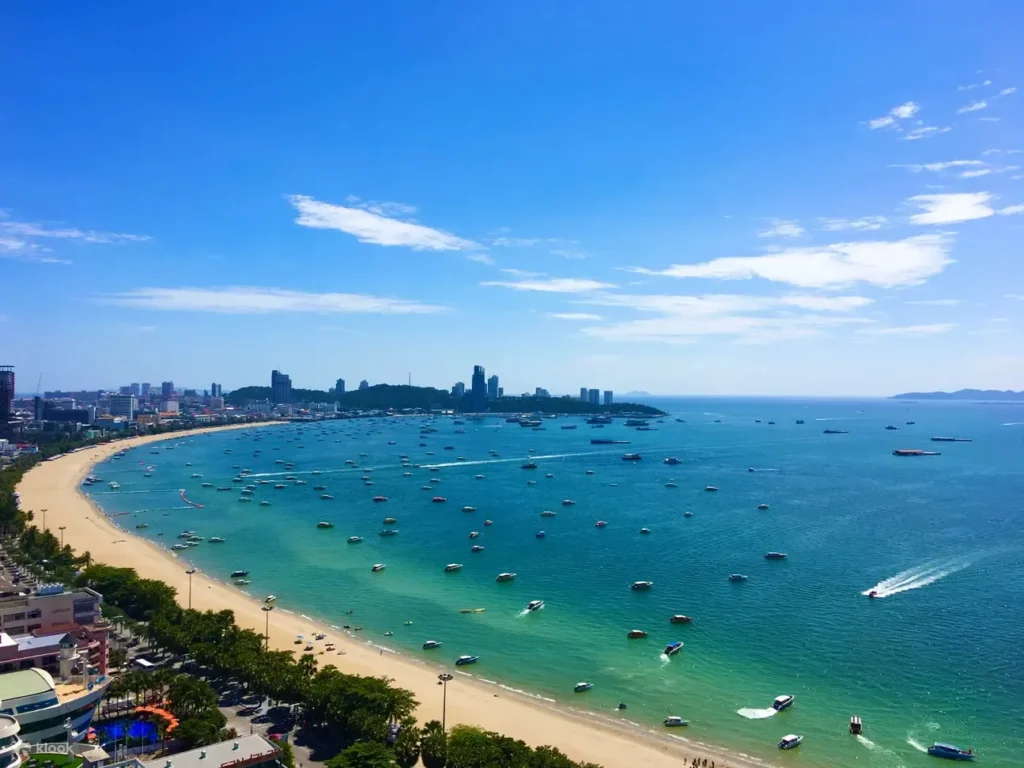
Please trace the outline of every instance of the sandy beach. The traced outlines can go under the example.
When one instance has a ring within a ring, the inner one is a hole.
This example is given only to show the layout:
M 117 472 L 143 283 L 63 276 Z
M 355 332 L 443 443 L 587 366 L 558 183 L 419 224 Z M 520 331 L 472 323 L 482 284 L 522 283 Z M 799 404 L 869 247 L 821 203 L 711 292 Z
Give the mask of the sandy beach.
M 743 768 L 768 765 L 763 761 L 726 752 L 711 745 L 646 731 L 613 720 L 571 711 L 565 706 L 551 705 L 457 674 L 447 698 L 447 723 L 467 723 L 505 734 L 533 745 L 554 745 L 576 760 L 586 760 L 611 768 L 687 766 L 695 757 L 717 767 Z M 55 533 L 62 526 L 65 540 L 79 552 L 90 551 L 95 562 L 134 568 L 141 576 L 166 582 L 177 589 L 179 603 L 188 604 L 189 578 L 185 572 L 187 565 L 170 552 L 115 526 L 80 492 L 81 482 L 94 465 L 120 450 L 160 440 L 176 440 L 212 430 L 202 429 L 165 435 L 145 436 L 92 448 L 39 464 L 27 474 L 18 487 L 23 509 L 36 511 L 36 524 L 42 523 L 41 510 L 46 509 L 46 527 Z M 323 653 L 324 642 L 316 643 L 317 659 L 349 673 L 389 677 L 398 685 L 412 691 L 420 704 L 416 713 L 420 722 L 441 718 L 441 691 L 436 681 L 438 670 L 352 637 L 332 627 L 287 611 L 284 605 L 270 613 L 269 640 L 273 648 L 302 652 L 293 642 L 296 636 L 323 633 L 337 646 L 335 653 Z M 239 589 L 198 572 L 192 579 L 192 607 L 201 610 L 233 609 L 238 624 L 264 633 L 265 617 L 261 603 L 241 593 Z M 265 424 L 246 424 L 211 429 L 257 429 Z

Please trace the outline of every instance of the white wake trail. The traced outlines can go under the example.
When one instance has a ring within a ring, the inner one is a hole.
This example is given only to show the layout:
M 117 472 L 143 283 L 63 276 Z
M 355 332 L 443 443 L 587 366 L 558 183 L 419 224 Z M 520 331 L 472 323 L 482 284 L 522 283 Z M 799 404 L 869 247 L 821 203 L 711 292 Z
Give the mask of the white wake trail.
M 908 569 L 880 582 L 873 587 L 863 591 L 862 595 L 870 595 L 874 593 L 875 598 L 882 598 L 927 586 L 951 574 L 968 567 L 971 563 L 967 560 L 954 560 L 937 563 L 927 564 Z

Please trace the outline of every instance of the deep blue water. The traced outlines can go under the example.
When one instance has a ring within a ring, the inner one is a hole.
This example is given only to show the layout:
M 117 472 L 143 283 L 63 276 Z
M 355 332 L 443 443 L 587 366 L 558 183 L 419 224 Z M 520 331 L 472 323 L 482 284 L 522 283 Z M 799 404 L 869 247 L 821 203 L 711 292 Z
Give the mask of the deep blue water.
M 253 595 L 277 594 L 279 608 L 364 627 L 363 637 L 418 657 L 450 664 L 460 653 L 482 656 L 472 674 L 610 716 L 617 701 L 628 702 L 628 720 L 656 729 L 664 715 L 679 714 L 692 721 L 686 735 L 790 764 L 891 766 L 931 764 L 917 747 L 940 739 L 975 748 L 986 766 L 1017 765 L 1024 726 L 1024 611 L 1024 406 L 834 400 L 652 399 L 672 414 L 650 432 L 615 425 L 593 430 L 579 418 L 550 419 L 540 432 L 493 418 L 457 426 L 448 418 L 432 422 L 438 431 L 420 438 L 421 419 L 361 420 L 223 433 L 140 448 L 98 467 L 93 497 L 123 527 L 170 546 L 182 528 L 228 540 L 181 552 L 207 572 L 225 579 L 234 568 L 250 569 Z M 239 468 L 286 488 L 257 484 L 254 497 L 273 506 L 239 502 Z M 754 719 L 783 692 L 797 695 L 794 707 L 771 718 Z M 781 755 L 773 744 L 788 731 L 806 735 L 801 749 Z M 891 450 L 903 447 L 942 451 L 941 457 L 897 458 Z M 855 740 L 845 730 L 851 713 L 863 717 L 867 739 Z M 670 661 L 660 656 L 664 644 L 679 638 L 684 651 Z M 398 517 L 396 537 L 378 537 L 385 515 Z M 967 436 L 970 443 L 931 443 L 931 435 Z M 628 439 L 630 445 L 591 446 L 590 438 Z M 546 600 L 544 611 L 522 615 L 531 599 Z M 648 593 L 629 590 L 635 579 L 655 582 Z M 668 624 L 678 612 L 695 618 L 689 626 Z M 573 683 L 593 681 L 593 691 L 575 696 Z M 494 583 L 502 570 L 518 573 L 513 583 Z M 420 650 L 426 638 L 444 642 L 439 651 Z M 204 509 L 182 507 L 179 488 Z M 540 468 L 520 469 L 532 448 Z M 785 561 L 764 560 L 770 549 L 789 553 Z M 648 631 L 646 640 L 625 639 L 633 627 Z M 201 487 L 202 481 L 234 488 L 229 493 Z M 622 461 L 625 450 L 643 454 L 639 462 Z M 444 573 L 445 563 L 464 563 L 459 573 Z M 872 601 L 862 594 L 873 587 L 886 596 Z M 750 576 L 743 584 L 727 580 L 734 571 Z M 336 523 L 330 531 L 315 528 L 319 520 Z M 345 544 L 349 535 L 365 536 L 362 544 Z M 335 499 L 322 502 L 319 482 Z M 401 468 L 400 454 L 420 467 Z M 276 459 L 296 463 L 289 472 Z

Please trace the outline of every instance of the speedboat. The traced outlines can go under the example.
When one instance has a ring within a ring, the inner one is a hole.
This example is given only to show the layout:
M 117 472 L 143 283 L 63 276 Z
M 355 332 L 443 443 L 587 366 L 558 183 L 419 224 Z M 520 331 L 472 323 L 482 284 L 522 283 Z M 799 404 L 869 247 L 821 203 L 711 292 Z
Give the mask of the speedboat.
M 769 509 L 769 505 L 765 503 L 762 503 L 758 505 L 757 509 L 760 510 L 765 510 Z
M 600 528 L 606 527 L 607 523 L 608 522 L 601 520 L 599 520 L 595 522 L 595 527 Z
M 446 501 L 446 497 L 440 496 L 436 496 L 432 498 L 432 502 L 435 503 L 445 503 Z
M 225 539 L 221 537 L 212 537 L 209 539 L 209 543 L 224 543 Z
M 632 639 L 638 639 L 647 637 L 648 633 L 645 631 L 638 629 L 632 629 L 627 634 L 627 638 Z
M 675 615 L 670 618 L 670 623 L 677 624 L 688 623 L 692 622 L 692 617 L 685 615 Z
M 769 560 L 774 559 L 784 559 L 787 557 L 786 553 L 772 551 L 766 553 L 764 557 Z
M 537 463 L 531 460 L 521 465 L 521 469 L 531 469 L 529 470 L 535 469 L 538 467 Z
M 746 581 L 749 577 L 743 574 L 734 573 L 729 575 L 729 580 L 735 582 Z
M 542 517 L 553 517 L 557 515 L 554 511 L 546 510 L 540 513 L 541 518 Z
M 393 517 L 387 517 L 383 519 L 383 524 L 388 525 L 397 523 L 397 519 Z
M 333 500 L 333 496 L 329 494 L 322 494 L 320 497 L 321 500 Z
M 358 543 L 363 541 L 363 537 L 359 536 L 351 536 L 347 539 L 347 543 L 351 544 Z
M 398 534 L 398 529 L 382 529 L 378 534 L 383 537 L 387 537 L 394 536 Z
M 675 727 L 686 726 L 690 723 L 681 717 L 677 716 L 667 716 L 663 722 L 666 727 Z
M 517 575 L 514 573 L 504 572 L 499 574 L 496 578 L 496 582 L 505 582 L 513 580 Z
M 236 570 L 231 573 L 231 578 L 243 578 L 249 575 L 249 571 L 245 570 Z
M 776 697 L 772 704 L 772 708 L 777 711 L 781 711 L 790 707 L 794 702 L 796 698 L 792 695 L 781 695 Z
M 260 503 L 261 506 L 271 506 L 271 502 L 268 500 L 261 500 Z
M 450 563 L 445 566 L 444 571 L 447 572 L 454 572 L 459 570 L 464 566 L 460 563 Z
M 635 591 L 650 590 L 653 586 L 653 582 L 649 581 L 636 581 L 631 584 L 631 589 Z
M 877 598 L 880 596 L 879 595 L 878 591 L 873 589 L 868 592 L 867 596 L 870 598 Z
M 593 686 L 593 684 L 588 682 L 578 682 L 574 687 L 574 692 L 584 692 L 591 689 Z
M 569 499 L 564 499 L 566 500 L 562 500 L 561 504 L 564 506 L 571 506 L 577 503 L 573 500 Z
M 642 455 L 635 453 L 627 453 L 622 456 L 622 460 L 629 461 L 638 461 L 642 459 Z
M 540 538 L 545 538 L 546 534 L 546 532 L 542 530 L 543 531 L 539 531 L 535 534 L 535 538 L 542 539 Z
M 687 517 L 692 517 L 693 515 L 692 511 L 685 511 L 683 516 L 689 518 Z
M 480 535 L 478 531 L 471 531 L 469 535 L 469 538 L 473 539 L 479 537 L 479 534 Z
M 664 487 L 669 488 L 676 488 L 678 487 L 677 483 L 671 481 L 667 482 L 666 482 Z
M 428 640 L 424 642 L 422 648 L 426 650 L 439 648 L 442 646 L 442 642 L 434 640 Z
M 792 749 L 802 744 L 803 736 L 801 735 L 790 734 L 783 737 L 778 744 L 778 748 L 785 750 Z
M 681 650 L 684 645 L 682 641 L 674 641 L 667 644 L 664 649 L 663 652 L 665 655 L 670 656 L 677 654 Z
M 333 528 L 334 524 L 330 522 L 326 521 L 321 521 L 317 523 L 317 528 L 322 529 L 326 529 Z
M 538 610 L 543 609 L 545 604 L 543 600 L 533 600 L 528 603 L 527 610 L 532 612 Z
M 668 457 L 664 459 L 663 463 L 667 465 L 677 465 L 682 463 L 678 458 L 674 457 Z
M 479 660 L 479 656 L 463 655 L 458 658 L 455 663 L 457 667 L 458 666 L 470 665 L 475 663 Z
M 650 533 L 650 529 L 646 527 L 644 527 L 640 529 L 640 533 L 643 534 L 648 534 Z
M 144 529 L 149 527 L 149 523 L 140 523 L 136 525 L 137 530 L 138 529 Z
M 863 729 L 863 725 L 860 717 L 856 715 L 852 715 L 850 720 L 849 731 L 852 735 L 860 735 Z
M 467 505 L 462 508 L 462 511 L 467 513 L 471 513 L 476 511 L 476 507 Z
M 373 498 L 372 501 L 378 503 L 387 501 L 387 497 L 379 495 Z
M 471 551 L 474 552 L 480 552 L 484 550 L 484 547 L 481 545 L 475 545 L 471 547 Z
M 715 492 L 719 489 L 715 486 L 707 485 L 704 490 L 707 492 Z
M 927 749 L 927 753 L 932 756 L 955 760 L 972 760 L 976 757 L 972 750 L 968 749 L 965 750 L 950 744 L 940 743 L 935 743 Z
M 265 604 L 269 604 L 275 602 L 277 598 L 276 597 L 275 595 L 269 595 L 264 600 Z
M 489 519 L 487 520 L 485 520 L 484 524 L 485 526 L 489 526 L 493 524 L 493 521 Z
M 383 570 L 387 567 L 385 563 L 380 563 L 372 565 L 372 572 L 378 572 Z

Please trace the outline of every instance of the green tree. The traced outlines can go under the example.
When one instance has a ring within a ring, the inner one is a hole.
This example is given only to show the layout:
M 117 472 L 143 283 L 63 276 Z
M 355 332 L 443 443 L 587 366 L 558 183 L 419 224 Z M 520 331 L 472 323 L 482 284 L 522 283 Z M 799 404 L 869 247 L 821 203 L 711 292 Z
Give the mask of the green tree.
M 420 756 L 420 745 L 421 733 L 413 718 L 409 717 L 402 722 L 400 729 L 392 747 L 397 764 L 402 768 L 411 768 L 417 764 Z
M 167 686 L 167 698 L 171 712 L 181 720 L 203 715 L 212 710 L 216 711 L 217 699 L 216 693 L 209 684 L 185 674 L 180 674 Z
M 127 662 L 127 653 L 124 649 L 116 648 L 110 651 L 108 657 L 109 665 L 110 667 L 119 668 L 123 667 Z
M 356 742 L 334 757 L 325 762 L 325 768 L 394 768 L 396 764 L 393 753 L 385 746 L 377 742 Z
M 290 743 L 282 738 L 278 740 L 274 740 L 274 743 L 281 751 L 279 758 L 279 762 L 286 768 L 295 768 L 294 751 Z
M 173 737 L 181 742 L 189 749 L 208 745 L 218 742 L 220 727 L 214 722 L 204 718 L 198 717 L 183 720 L 173 732 Z
M 440 721 L 432 720 L 424 725 L 421 732 L 420 741 L 421 756 L 425 768 L 445 768 L 447 760 L 447 738 Z

